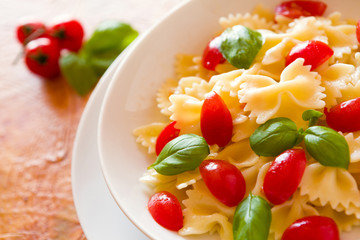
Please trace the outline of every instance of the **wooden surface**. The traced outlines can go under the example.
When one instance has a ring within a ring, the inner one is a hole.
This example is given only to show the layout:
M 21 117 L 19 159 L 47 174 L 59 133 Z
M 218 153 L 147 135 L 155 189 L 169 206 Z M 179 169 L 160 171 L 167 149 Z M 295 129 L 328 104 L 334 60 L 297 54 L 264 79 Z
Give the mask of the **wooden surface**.
M 83 24 L 88 36 L 100 21 L 108 19 L 116 19 L 129 23 L 136 29 L 143 32 L 162 17 L 165 13 L 179 2 L 178 0 L 46 0 L 0 0 L 0 133 L 0 239 L 33 239 L 39 240 L 60 239 L 77 240 L 86 238 L 79 224 L 73 202 L 70 177 L 72 148 L 77 126 L 88 97 L 82 98 L 76 95 L 68 86 L 65 80 L 61 78 L 49 81 L 39 78 L 28 71 L 21 60 L 15 65 L 11 64 L 21 49 L 15 38 L 15 26 L 23 19 L 39 19 L 50 25 L 52 18 L 63 15 L 69 15 L 79 19 Z

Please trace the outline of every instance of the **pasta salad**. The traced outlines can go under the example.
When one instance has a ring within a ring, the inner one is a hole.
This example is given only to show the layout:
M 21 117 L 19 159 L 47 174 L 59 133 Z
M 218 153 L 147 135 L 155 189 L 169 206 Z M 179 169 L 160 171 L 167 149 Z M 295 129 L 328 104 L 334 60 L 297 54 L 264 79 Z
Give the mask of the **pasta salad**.
M 351 20 L 344 20 L 339 12 L 324 15 L 327 5 L 319 1 L 290 1 L 281 3 L 272 11 L 257 5 L 252 13 L 230 15 L 219 19 L 223 31 L 215 34 L 202 51 L 202 55 L 180 54 L 176 56 L 175 77 L 166 80 L 156 95 L 157 104 L 161 113 L 168 118 L 168 122 L 157 122 L 134 129 L 135 140 L 148 149 L 148 153 L 154 155 L 154 163 L 146 171 L 140 180 L 151 187 L 153 193 L 148 202 L 149 212 L 160 225 L 181 235 L 218 234 L 221 240 L 244 239 L 280 239 L 284 240 L 309 239 L 339 239 L 340 231 L 349 231 L 360 224 L 360 57 L 359 49 L 360 24 Z

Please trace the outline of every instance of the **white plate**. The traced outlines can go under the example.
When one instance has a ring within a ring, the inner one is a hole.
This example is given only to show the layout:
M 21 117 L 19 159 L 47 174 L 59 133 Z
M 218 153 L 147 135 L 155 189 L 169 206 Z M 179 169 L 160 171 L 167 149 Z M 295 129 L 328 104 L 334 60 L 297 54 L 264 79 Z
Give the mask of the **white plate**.
M 101 110 L 98 130 L 99 134 L 98 140 L 101 163 L 105 178 L 110 191 L 117 203 L 134 224 L 147 234 L 152 239 L 180 240 L 187 239 L 214 239 L 208 235 L 201 237 L 181 237 L 174 232 L 168 231 L 157 224 L 148 213 L 146 206 L 149 197 L 143 184 L 138 180 L 155 158 L 147 156 L 145 152 L 135 141 L 132 131 L 137 127 L 156 121 L 164 120 L 157 109 L 155 99 L 157 90 L 168 77 L 173 75 L 174 56 L 178 53 L 188 53 L 201 54 L 203 48 L 214 33 L 221 29 L 218 23 L 219 17 L 238 12 L 244 13 L 249 11 L 255 6 L 256 2 L 260 2 L 267 6 L 272 8 L 282 0 L 265 1 L 233 0 L 193 0 L 179 8 L 166 18 L 150 32 L 139 41 L 133 51 L 129 53 L 121 64 L 119 70 L 108 88 Z M 339 1 L 335 0 L 326 1 L 330 11 L 337 9 L 345 14 L 345 18 L 359 16 L 360 1 L 348 0 Z
M 88 240 L 112 240 L 127 239 L 148 240 L 148 238 L 137 229 L 126 217 L 118 207 L 115 202 L 106 186 L 100 166 L 97 143 L 97 126 L 100 109 L 106 89 L 118 66 L 123 56 L 123 52 L 111 66 L 101 79 L 98 85 L 92 94 L 87 104 L 80 121 L 75 140 L 72 161 L 72 186 L 75 205 L 81 226 Z

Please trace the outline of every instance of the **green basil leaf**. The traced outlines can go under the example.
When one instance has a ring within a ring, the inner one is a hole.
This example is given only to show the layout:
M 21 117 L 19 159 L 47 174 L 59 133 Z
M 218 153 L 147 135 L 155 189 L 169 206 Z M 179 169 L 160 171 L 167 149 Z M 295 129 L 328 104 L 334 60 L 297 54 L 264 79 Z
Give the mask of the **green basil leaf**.
M 101 76 L 121 52 L 138 36 L 138 32 L 132 28 L 129 24 L 127 24 L 112 20 L 108 20 L 101 23 L 94 32 L 90 38 L 85 44 L 80 54 L 84 57 L 91 66 L 97 75 Z
M 344 137 L 336 131 L 330 128 L 325 127 L 321 126 L 313 126 L 304 131 L 304 138 L 306 149 L 313 158 L 325 166 L 339 167 L 341 168 L 348 169 L 350 158 L 349 147 Z
M 193 134 L 183 134 L 167 143 L 159 155 L 155 163 L 150 166 L 150 167 L 154 168 L 157 172 L 163 175 L 174 175 L 179 174 L 183 172 L 196 169 L 204 159 L 208 156 L 210 152 L 209 147 L 204 138 L 200 136 Z
M 221 34 L 221 40 L 220 51 L 224 57 L 229 63 L 238 68 L 243 69 L 241 68 L 247 69 L 249 68 L 256 56 L 262 47 L 263 43 L 262 35 L 258 32 L 241 25 L 237 25 L 227 29 Z
M 317 124 L 319 118 L 321 118 L 324 114 L 321 112 L 314 110 L 306 110 L 302 115 L 303 120 L 305 121 L 309 121 L 309 127 L 313 126 Z
M 60 58 L 59 62 L 62 74 L 66 79 L 71 87 L 80 95 L 83 96 L 90 92 L 94 87 L 98 81 L 98 78 L 92 68 L 87 64 L 86 60 L 80 57 L 74 53 L 70 53 Z
M 118 56 L 118 52 L 114 52 L 116 53 L 110 53 L 106 56 L 107 55 L 96 56 L 98 55 L 90 55 L 92 56 L 85 55 L 86 62 L 89 64 L 96 74 L 99 77 L 103 75 L 103 74 L 111 64 L 116 58 Z
M 90 52 L 94 54 L 101 54 L 116 51 L 120 53 L 122 51 L 138 36 L 138 32 L 132 28 L 129 24 L 123 23 L 113 20 L 108 20 L 99 24 L 99 25 L 94 32 L 90 38 L 85 44 L 84 50 L 89 53 Z
M 275 118 L 269 120 L 256 129 L 254 133 L 250 137 L 250 145 L 255 153 L 261 156 L 266 156 L 271 157 L 277 156 L 284 151 L 291 148 L 297 144 L 299 136 L 301 137 L 297 130 L 296 124 L 291 120 L 287 118 Z
M 253 196 L 251 193 L 248 197 L 239 204 L 235 211 L 233 223 L 233 232 L 234 240 L 267 240 L 268 238 L 271 221 L 272 218 L 270 205 L 262 197 L 258 196 Z

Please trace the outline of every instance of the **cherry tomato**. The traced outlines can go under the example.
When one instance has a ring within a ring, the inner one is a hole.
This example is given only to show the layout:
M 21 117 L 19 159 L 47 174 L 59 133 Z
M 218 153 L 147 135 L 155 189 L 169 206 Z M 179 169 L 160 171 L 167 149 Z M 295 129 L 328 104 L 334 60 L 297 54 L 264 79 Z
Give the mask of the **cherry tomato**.
M 290 198 L 292 194 L 296 191 L 304 173 L 306 165 L 306 158 L 304 150 L 300 149 L 291 149 L 285 151 L 281 154 L 274 160 L 265 176 L 264 181 L 263 188 L 265 195 L 270 202 L 276 205 L 281 204 Z
M 83 42 L 84 32 L 82 25 L 76 20 L 66 20 L 68 21 L 61 22 L 50 27 L 48 31 L 50 35 L 59 41 L 59 44 L 60 48 L 68 49 L 68 50 L 77 52 L 81 47 Z
M 205 99 L 201 110 L 201 114 L 200 125 L 203 136 L 209 145 L 216 144 L 222 147 L 228 144 L 231 139 L 232 135 L 233 127 L 232 118 L 230 112 L 225 103 L 222 99 L 217 93 L 213 91 L 207 95 Z
M 282 240 L 336 240 L 340 240 L 339 231 L 337 226 L 333 219 L 328 217 L 320 216 L 309 216 L 297 220 L 291 225 L 286 229 L 281 239 Z
M 246 188 L 245 180 L 240 170 L 230 163 L 222 160 L 205 160 L 200 164 L 199 168 L 201 176 L 209 190 L 219 201 L 226 205 L 230 207 L 237 206 L 243 198 L 245 194 Z
M 356 28 L 356 36 L 359 43 L 360 43 L 360 19 L 357 23 Z
M 326 44 L 320 41 L 314 40 L 310 40 L 298 44 L 292 48 L 289 54 L 287 55 L 286 60 L 286 66 L 293 62 L 294 61 L 298 58 L 304 58 L 305 60 L 304 65 L 311 65 L 311 70 L 315 69 L 330 58 L 334 53 L 332 49 Z
M 29 70 L 36 74 L 41 76 L 45 78 L 52 78 L 57 77 L 60 73 L 59 63 L 58 63 L 60 56 L 60 50 L 57 44 L 57 42 L 50 38 L 39 38 L 29 42 L 26 46 L 25 51 L 25 62 Z
M 44 24 L 40 22 L 32 22 L 30 23 L 26 23 L 18 26 L 16 30 L 17 37 L 18 41 L 24 45 L 25 45 L 30 41 L 37 38 L 42 37 L 46 35 L 46 28 Z
M 300 1 L 294 0 L 296 1 L 290 1 L 284 2 L 279 5 L 275 7 L 275 13 L 278 15 L 282 15 L 286 17 L 294 19 L 303 16 L 322 16 L 326 10 L 327 6 L 324 2 L 318 1 Z
M 221 45 L 221 39 L 219 35 L 218 37 L 216 37 L 209 42 L 204 50 L 202 58 L 202 64 L 204 68 L 214 71 L 217 65 L 225 62 L 225 59 L 219 49 L 220 43 Z
M 162 130 L 157 138 L 155 146 L 157 156 L 158 155 L 159 155 L 165 145 L 170 141 L 179 136 L 180 130 L 176 128 L 175 127 L 176 121 L 174 121 L 169 124 Z
M 183 216 L 181 206 L 179 200 L 172 194 L 166 191 L 162 191 L 154 194 L 150 199 L 148 203 L 148 208 L 150 213 L 156 222 L 162 226 L 170 230 L 176 231 L 180 230 L 183 226 Z
M 328 125 L 332 128 L 337 131 L 346 132 L 352 132 L 360 130 L 360 97 L 354 99 L 343 102 L 333 107 L 329 110 L 325 109 L 326 121 Z

